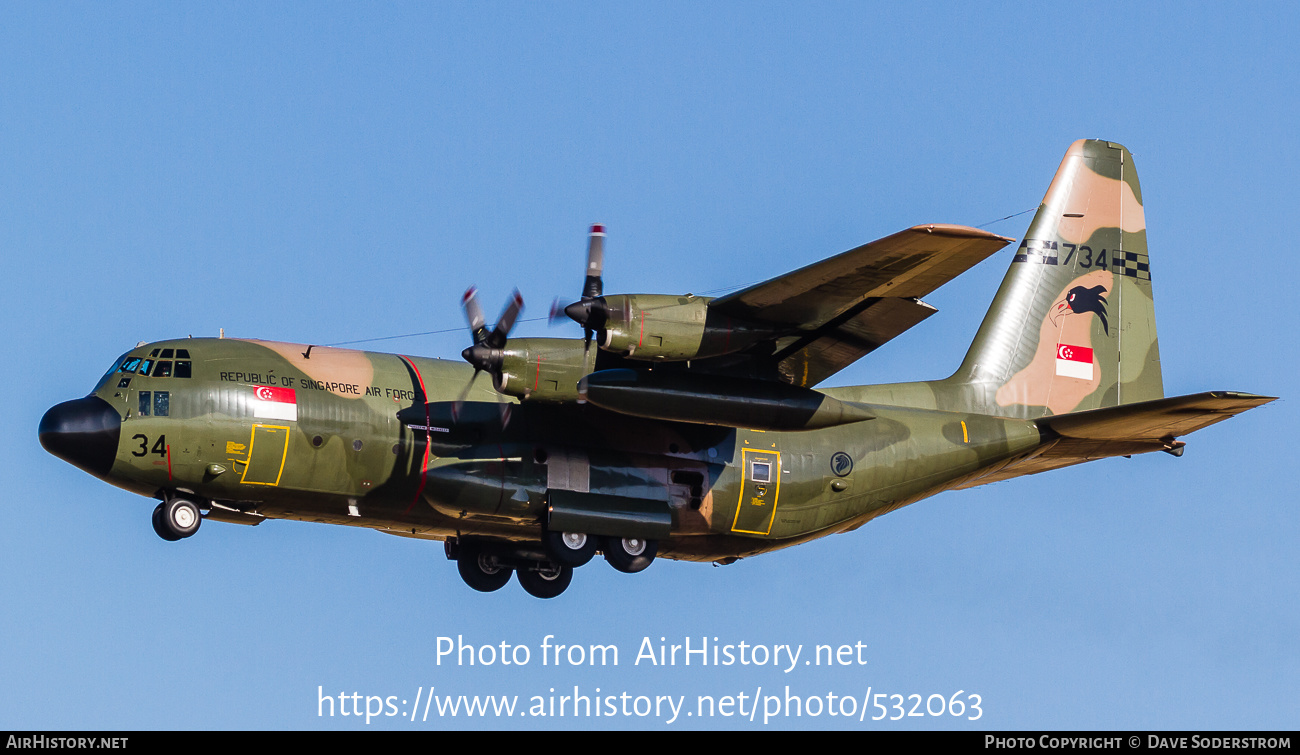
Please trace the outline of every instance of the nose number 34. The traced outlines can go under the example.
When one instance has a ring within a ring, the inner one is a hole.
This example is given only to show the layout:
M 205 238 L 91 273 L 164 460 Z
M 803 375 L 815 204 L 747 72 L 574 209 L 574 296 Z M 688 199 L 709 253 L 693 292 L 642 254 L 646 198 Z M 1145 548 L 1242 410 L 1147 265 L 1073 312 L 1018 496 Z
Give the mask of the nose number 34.
M 136 457 L 143 457 L 149 453 L 153 453 L 160 456 L 166 456 L 167 450 L 167 445 L 165 439 L 165 435 L 159 435 L 151 449 L 148 444 L 148 438 L 143 434 L 137 434 L 132 436 L 132 440 L 140 442 L 138 449 L 133 451 L 132 455 Z

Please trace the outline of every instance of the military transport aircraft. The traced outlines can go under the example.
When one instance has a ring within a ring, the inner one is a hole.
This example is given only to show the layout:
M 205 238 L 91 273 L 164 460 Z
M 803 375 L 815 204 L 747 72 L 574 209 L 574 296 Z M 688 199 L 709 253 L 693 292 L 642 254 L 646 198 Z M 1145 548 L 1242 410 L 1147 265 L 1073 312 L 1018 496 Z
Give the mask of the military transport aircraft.
M 114 485 L 158 500 L 152 526 L 166 541 L 191 537 L 205 520 L 254 525 L 270 517 L 350 525 L 443 542 L 466 584 L 479 591 L 499 590 L 514 575 L 530 595 L 554 598 L 598 551 L 619 572 L 641 572 L 657 557 L 724 563 L 857 528 L 871 519 L 942 491 L 966 488 L 1107 457 L 1157 451 L 1182 455 L 1182 436 L 1274 399 L 1232 391 L 1164 398 L 1142 196 L 1130 152 L 1118 143 L 1082 139 L 1070 147 L 963 362 L 952 376 L 938 381 L 813 389 L 834 374 L 936 312 L 920 299 L 1013 241 L 989 232 L 956 225 L 919 225 L 726 296 L 605 295 L 602 290 L 604 227 L 592 226 L 583 295 L 560 311 L 583 327 L 583 338 L 507 338 L 523 304 L 517 292 L 490 331 L 472 289 L 463 302 L 473 340 L 461 362 L 256 340 L 186 339 L 141 344 L 116 360 L 89 396 L 51 407 L 39 425 L 39 440 L 49 452 Z

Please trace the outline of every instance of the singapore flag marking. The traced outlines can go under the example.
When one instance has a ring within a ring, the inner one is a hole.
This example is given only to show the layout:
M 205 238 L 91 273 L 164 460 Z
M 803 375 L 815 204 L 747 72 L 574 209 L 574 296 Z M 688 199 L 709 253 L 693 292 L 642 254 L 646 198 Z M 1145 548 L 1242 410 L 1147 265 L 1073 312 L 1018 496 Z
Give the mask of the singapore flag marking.
M 1055 362 L 1055 375 L 1090 381 L 1093 377 L 1093 348 L 1063 344 L 1058 344 Z
M 253 402 L 254 414 L 255 418 L 264 418 L 297 421 L 296 393 L 294 389 L 268 386 L 260 386 L 255 389 Z

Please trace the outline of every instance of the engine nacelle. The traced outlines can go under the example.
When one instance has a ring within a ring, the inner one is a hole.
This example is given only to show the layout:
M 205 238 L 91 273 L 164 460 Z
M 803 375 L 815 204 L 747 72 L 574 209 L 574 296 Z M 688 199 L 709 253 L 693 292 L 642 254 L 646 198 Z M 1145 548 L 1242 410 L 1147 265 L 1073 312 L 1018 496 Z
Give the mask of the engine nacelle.
M 583 340 L 577 339 L 539 338 L 516 338 L 509 340 L 500 353 L 499 379 L 495 380 L 495 386 L 501 393 L 532 401 L 572 401 L 578 397 L 577 382 L 594 368 L 596 348 L 584 348 Z
M 774 335 L 775 330 L 709 311 L 709 297 L 638 294 L 606 296 L 607 317 L 603 330 L 602 348 L 638 360 L 684 361 L 738 352 L 760 340 Z

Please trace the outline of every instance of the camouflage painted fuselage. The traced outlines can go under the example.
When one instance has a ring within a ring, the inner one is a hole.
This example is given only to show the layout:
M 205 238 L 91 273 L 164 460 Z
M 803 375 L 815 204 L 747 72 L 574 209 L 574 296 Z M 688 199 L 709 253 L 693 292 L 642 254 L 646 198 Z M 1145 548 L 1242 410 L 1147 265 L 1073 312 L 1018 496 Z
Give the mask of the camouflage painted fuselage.
M 94 391 L 123 417 L 115 459 L 104 478 L 121 487 L 154 498 L 180 492 L 216 502 L 220 507 L 253 515 L 369 527 L 394 534 L 437 539 L 474 536 L 536 542 L 555 475 L 579 469 L 590 493 L 666 502 L 672 513 L 672 537 L 661 544 L 660 555 L 688 560 L 717 560 L 754 554 L 856 526 L 881 513 L 939 491 L 1039 444 L 1041 434 L 1033 422 L 957 412 L 871 406 L 875 419 L 815 431 L 763 432 L 639 419 L 580 404 L 514 404 L 503 432 L 494 391 L 477 387 L 462 412 L 463 423 L 416 430 L 399 420 L 397 413 L 424 405 L 450 407 L 471 377 L 467 365 L 451 361 L 318 347 L 293 344 L 231 339 L 188 339 L 142 345 L 117 361 L 118 366 L 161 349 L 185 349 L 191 357 L 190 377 L 151 377 L 111 371 Z M 167 393 L 167 416 L 157 415 L 158 393 Z

